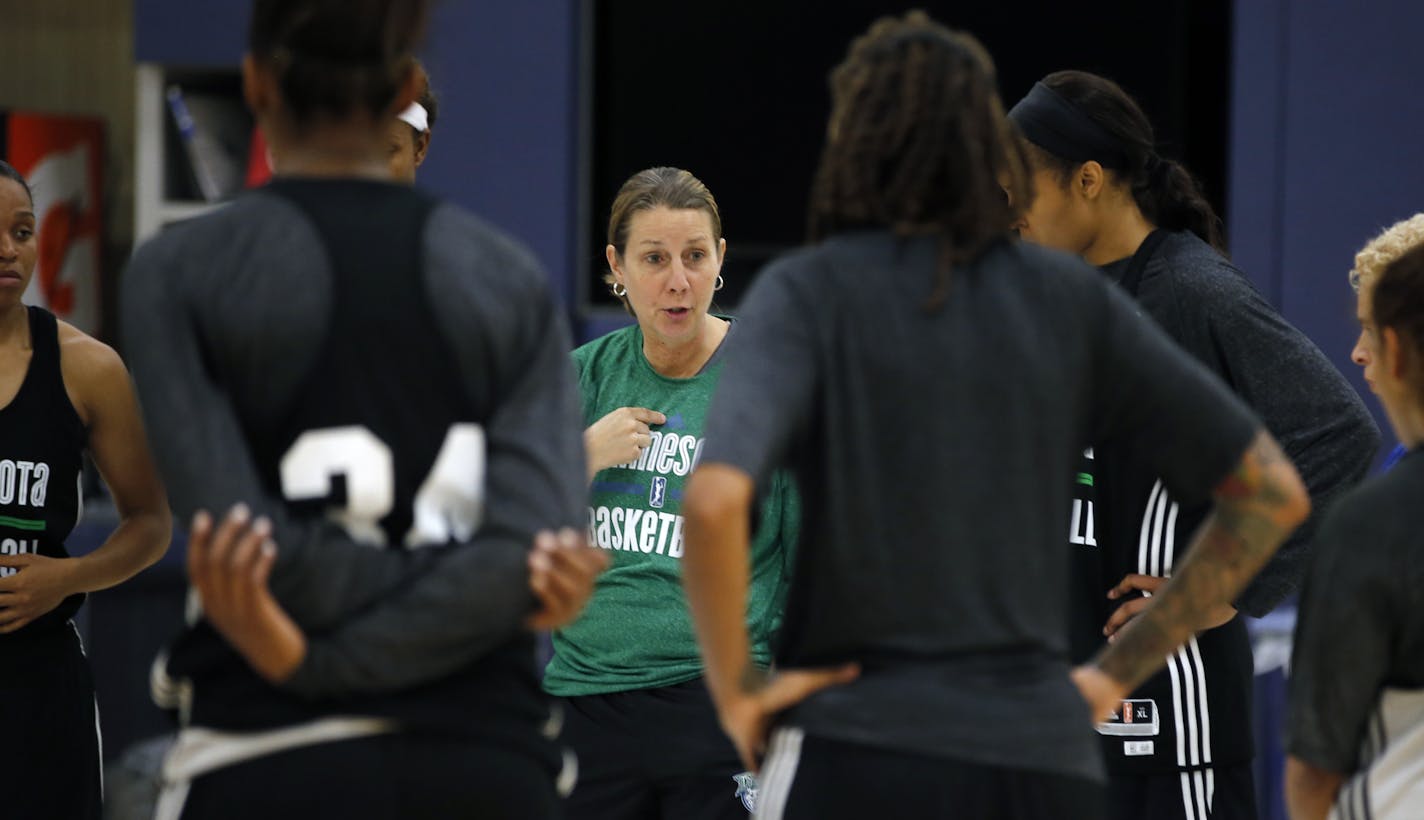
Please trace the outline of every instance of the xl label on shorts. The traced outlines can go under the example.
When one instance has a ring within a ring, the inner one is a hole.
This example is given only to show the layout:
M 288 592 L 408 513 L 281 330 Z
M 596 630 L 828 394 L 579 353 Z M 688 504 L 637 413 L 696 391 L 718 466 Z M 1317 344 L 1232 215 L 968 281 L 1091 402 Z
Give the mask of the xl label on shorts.
M 1111 736 L 1136 737 L 1148 737 L 1158 735 L 1160 729 L 1158 711 L 1155 701 L 1148 699 L 1131 699 L 1122 701 L 1117 710 L 1105 721 L 1097 724 L 1096 729 L 1100 734 Z

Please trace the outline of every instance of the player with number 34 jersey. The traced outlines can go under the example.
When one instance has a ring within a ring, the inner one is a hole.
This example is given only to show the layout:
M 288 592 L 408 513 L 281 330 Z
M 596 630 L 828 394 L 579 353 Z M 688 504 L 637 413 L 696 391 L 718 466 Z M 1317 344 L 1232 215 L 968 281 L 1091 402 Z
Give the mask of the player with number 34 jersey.
M 156 682 L 193 728 L 246 734 L 330 726 L 333 716 L 359 716 L 402 730 L 436 732 L 517 748 L 557 765 L 557 752 L 539 731 L 549 714 L 535 677 L 533 635 L 521 626 L 532 608 L 527 559 L 536 530 L 582 524 L 584 491 L 577 391 L 567 365 L 568 336 L 537 265 L 527 252 L 461 209 L 399 184 L 371 180 L 287 177 L 246 195 L 217 213 L 172 228 L 139 250 L 126 276 L 123 306 L 126 340 L 161 467 L 181 521 L 200 508 L 220 513 L 239 501 L 271 519 L 278 552 L 270 583 L 277 600 L 308 636 L 307 654 L 292 678 L 275 687 L 259 677 L 207 622 L 195 617 L 156 671 Z

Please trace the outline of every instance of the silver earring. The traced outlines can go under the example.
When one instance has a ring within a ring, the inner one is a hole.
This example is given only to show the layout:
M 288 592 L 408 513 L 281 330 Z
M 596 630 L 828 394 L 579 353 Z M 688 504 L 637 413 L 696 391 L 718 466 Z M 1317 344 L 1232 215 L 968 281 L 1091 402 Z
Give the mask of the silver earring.
M 612 286 L 611 291 L 617 297 L 622 298 L 627 294 L 626 287 L 620 282 L 615 282 Z
M 716 279 L 714 285 L 714 291 L 721 290 L 724 286 L 725 282 L 723 276 L 719 274 Z

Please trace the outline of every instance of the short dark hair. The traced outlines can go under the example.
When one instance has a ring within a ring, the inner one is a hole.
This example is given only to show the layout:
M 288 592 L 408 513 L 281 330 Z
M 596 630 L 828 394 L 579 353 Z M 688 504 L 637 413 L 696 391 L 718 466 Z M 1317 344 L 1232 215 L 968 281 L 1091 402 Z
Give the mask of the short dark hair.
M 1399 337 L 1401 357 L 1416 400 L 1424 405 L 1424 244 L 1408 251 L 1386 267 L 1370 291 L 1370 318 L 1381 338 L 1385 328 L 1393 329 Z
M 11 165 L 7 162 L 0 160 L 0 177 L 10 179 L 18 183 L 25 191 L 32 207 L 34 203 L 33 193 L 26 179 Z
M 413 53 L 424 31 L 430 0 L 254 0 L 248 39 L 250 54 L 274 67 L 288 109 L 298 125 L 324 115 L 339 118 L 361 110 L 378 117 L 390 109 L 414 62 Z
M 809 215 L 809 234 L 813 241 L 843 230 L 871 227 L 887 228 L 901 236 L 936 235 L 941 243 L 938 281 L 926 307 L 933 309 L 947 297 L 951 267 L 975 257 L 995 241 L 1008 236 L 1015 217 L 1008 201 L 1025 202 L 1031 197 L 1022 147 L 1010 132 L 997 91 L 994 65 L 987 52 L 971 35 L 949 29 L 917 10 L 902 17 L 882 17 L 851 44 L 845 60 L 831 72 L 832 108 L 826 143 L 814 178 Z

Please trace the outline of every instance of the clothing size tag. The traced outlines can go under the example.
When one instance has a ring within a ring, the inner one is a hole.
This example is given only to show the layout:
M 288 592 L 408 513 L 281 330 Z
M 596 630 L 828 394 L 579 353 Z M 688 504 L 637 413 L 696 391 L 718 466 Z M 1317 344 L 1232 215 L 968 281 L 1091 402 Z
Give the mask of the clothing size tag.
M 1109 719 L 1098 724 L 1095 728 L 1101 734 L 1111 736 L 1149 737 L 1158 735 L 1160 730 L 1158 710 L 1155 701 L 1148 699 L 1131 699 L 1123 701 Z
M 1150 756 L 1154 754 L 1154 741 L 1124 741 L 1123 752 L 1125 756 Z

